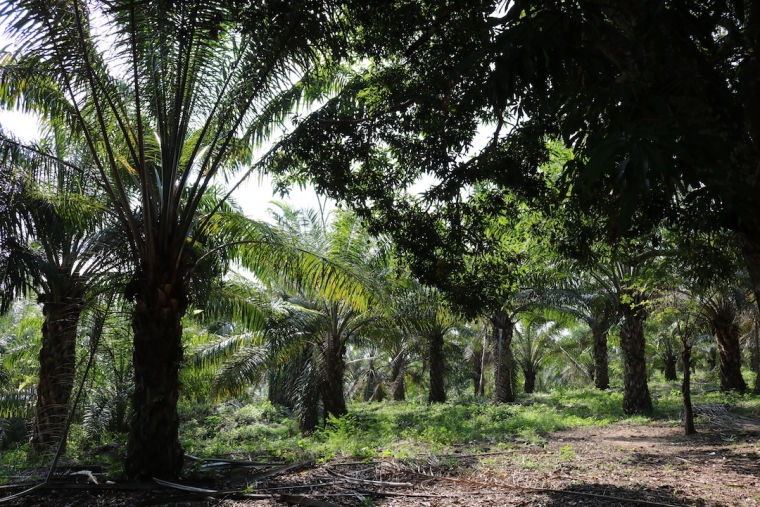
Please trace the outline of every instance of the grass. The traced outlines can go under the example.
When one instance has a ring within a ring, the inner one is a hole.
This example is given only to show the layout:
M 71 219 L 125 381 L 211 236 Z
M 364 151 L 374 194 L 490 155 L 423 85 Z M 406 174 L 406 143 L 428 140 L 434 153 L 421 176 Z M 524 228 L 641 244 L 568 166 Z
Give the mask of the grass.
M 508 449 L 518 445 L 544 447 L 548 434 L 565 428 L 606 426 L 615 423 L 647 424 L 656 421 L 667 421 L 679 425 L 683 401 L 675 383 L 650 382 L 655 408 L 652 414 L 628 416 L 622 412 L 622 393 L 617 389 L 602 392 L 590 388 L 570 389 L 520 396 L 516 404 L 494 406 L 488 401 L 465 396 L 437 406 L 414 402 L 353 403 L 349 405 L 349 415 L 340 419 L 330 419 L 325 426 L 306 436 L 301 435 L 291 412 L 266 402 L 247 404 L 230 401 L 215 406 L 187 402 L 180 405 L 180 438 L 187 453 L 198 457 L 273 458 L 288 462 L 306 458 L 324 460 L 335 458 L 370 460 L 377 457 L 412 458 L 420 456 L 451 454 L 467 445 L 469 452 Z M 693 404 L 727 403 L 734 414 L 760 417 L 760 396 L 697 391 L 693 394 Z M 0 451 L 0 476 L 9 476 L 11 472 L 35 464 L 35 459 L 25 446 Z M 93 460 L 88 449 L 107 442 L 90 442 L 75 424 L 68 448 L 66 461 Z M 118 476 L 118 459 L 103 456 L 103 466 Z M 562 448 L 559 459 L 568 463 L 575 458 L 574 448 L 567 446 Z M 109 442 L 119 442 L 124 451 L 125 435 L 111 435 Z
M 474 449 L 507 448 L 517 443 L 542 447 L 547 435 L 558 430 L 574 427 L 598 427 L 616 423 L 645 424 L 655 421 L 668 421 L 679 424 L 682 407 L 680 392 L 673 389 L 671 383 L 653 383 L 649 385 L 656 405 L 652 414 L 628 416 L 622 412 L 622 392 L 582 388 L 520 396 L 517 404 L 495 406 L 488 401 L 466 397 L 443 404 L 431 405 L 413 402 L 355 403 L 349 405 L 349 415 L 340 419 L 330 419 L 325 426 L 307 436 L 300 436 L 294 421 L 285 410 L 268 404 L 239 406 L 222 405 L 200 419 L 188 419 L 182 425 L 183 441 L 189 453 L 202 456 L 227 455 L 233 452 L 244 455 L 273 455 L 288 460 L 310 457 L 323 460 L 339 457 L 368 460 L 377 457 L 411 458 L 423 455 L 452 453 L 457 446 L 468 445 Z M 730 404 L 733 412 L 742 415 L 760 415 L 760 397 L 708 392 L 694 394 L 693 404 L 717 402 Z M 568 448 L 566 459 L 572 455 Z

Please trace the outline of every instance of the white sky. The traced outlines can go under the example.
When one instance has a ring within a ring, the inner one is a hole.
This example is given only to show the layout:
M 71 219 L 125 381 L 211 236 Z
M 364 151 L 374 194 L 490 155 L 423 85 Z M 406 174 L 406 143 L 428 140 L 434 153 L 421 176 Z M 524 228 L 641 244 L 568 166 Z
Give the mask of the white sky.
M 267 210 L 270 206 L 270 200 L 282 200 L 297 208 L 311 208 L 318 209 L 318 197 L 316 191 L 311 187 L 301 189 L 297 188 L 291 189 L 289 197 L 284 198 L 274 195 L 270 178 L 266 176 L 261 176 L 254 174 L 233 194 L 234 198 L 243 209 L 247 216 L 261 220 L 269 220 Z M 33 116 L 19 112 L 9 111 L 0 111 L 0 125 L 4 131 L 12 134 L 24 142 L 30 142 L 38 139 L 40 135 L 37 121 Z M 329 201 L 327 209 L 332 209 L 335 205 L 334 201 Z
M 279 195 L 273 195 L 273 191 L 270 177 L 254 174 L 233 194 L 234 198 L 243 209 L 247 216 L 262 220 L 269 220 L 268 209 L 272 200 L 282 200 L 297 208 L 308 208 L 319 209 L 319 198 L 312 186 L 304 188 L 292 188 L 288 196 L 281 199 Z M 39 131 L 37 122 L 33 116 L 17 112 L 0 111 L 0 125 L 3 129 L 25 142 L 29 142 L 39 137 Z M 408 191 L 413 194 L 418 194 L 430 188 L 437 181 L 431 176 L 424 175 Z M 475 145 L 470 154 L 482 148 L 489 140 L 486 128 L 474 140 Z M 4 27 L 0 23 L 0 46 L 6 46 L 9 42 L 4 35 Z M 327 210 L 334 209 L 335 201 L 327 200 Z M 260 153 L 264 152 L 263 147 Z

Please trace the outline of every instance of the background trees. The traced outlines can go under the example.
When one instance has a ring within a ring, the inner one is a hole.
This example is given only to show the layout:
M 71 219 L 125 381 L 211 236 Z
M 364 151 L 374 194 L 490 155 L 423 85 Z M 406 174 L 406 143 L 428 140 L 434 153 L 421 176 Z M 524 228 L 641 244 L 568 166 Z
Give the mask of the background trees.
M 400 305 L 384 298 L 389 270 L 408 268 L 416 286 L 399 320 L 429 340 L 430 402 L 446 399 L 443 336 L 457 317 L 491 320 L 495 395 L 498 402 L 514 401 L 513 333 L 520 312 L 546 302 L 548 293 L 575 285 L 574 315 L 586 321 L 594 336 L 596 386 L 608 387 L 606 333 L 616 324 L 624 359 L 624 408 L 628 413 L 650 410 L 645 326 L 651 302 L 662 289 L 665 258 L 673 258 L 702 281 L 725 278 L 735 265 L 719 255 L 721 237 L 736 237 L 757 300 L 760 259 L 755 191 L 757 9 L 740 3 L 631 3 L 453 1 L 406 4 L 304 1 L 285 3 L 158 1 L 147 3 L 13 0 L 1 10 L 19 50 L 1 64 L 0 96 L 4 105 L 37 112 L 82 150 L 74 161 L 51 151 L 50 162 L 94 176 L 93 187 L 120 229 L 131 269 L 125 294 L 131 304 L 135 380 L 126 471 L 132 477 L 176 476 L 182 463 L 177 433 L 184 318 L 192 308 L 210 319 L 228 313 L 245 322 L 246 337 L 226 340 L 231 357 L 216 384 L 254 382 L 267 370 L 271 397 L 300 410 L 303 429 L 314 429 L 321 415 L 345 415 L 345 358 L 383 333 Z M 280 187 L 309 181 L 356 212 L 328 225 L 325 217 L 283 210 L 277 229 L 244 217 L 221 184 L 240 179 L 258 169 L 276 174 Z M 394 385 L 402 387 L 406 345 L 391 339 Z M 228 274 L 237 265 L 256 274 L 257 281 L 244 288 Z M 371 238 L 383 234 L 392 239 L 397 260 L 384 262 L 385 246 Z M 274 133 L 283 135 L 258 161 L 252 155 Z M 16 183 L 3 175 L 1 192 L 12 197 Z M 20 209 L 3 215 L 3 228 L 24 215 Z M 523 373 L 528 388 L 536 363 L 530 358 Z M 1 252 L 9 260 L 13 243 L 6 232 Z M 48 308 L 53 323 L 72 321 Z M 703 263 L 693 257 L 698 248 L 711 253 Z M 66 287 L 81 306 L 81 287 Z M 421 195 L 410 189 L 422 180 L 429 186 Z M 4 269 L 3 291 L 16 270 Z M 19 144 L 5 137 L 3 146 L 16 149 Z M 731 351 L 733 370 L 741 365 Z
M 19 49 L 15 59 L 3 66 L 3 98 L 6 104 L 20 104 L 66 126 L 88 149 L 88 155 L 127 241 L 135 270 L 125 295 L 134 302 L 133 314 L 135 386 L 132 402 L 133 414 L 127 460 L 130 477 L 176 476 L 184 459 L 177 435 L 178 370 L 183 358 L 181 320 L 190 304 L 193 284 L 198 284 L 208 262 L 223 255 L 247 257 L 247 268 L 256 267 L 265 239 L 255 227 L 238 229 L 234 240 L 226 245 L 211 241 L 222 236 L 229 223 L 219 207 L 206 211 L 200 206 L 219 174 L 234 175 L 254 147 L 304 94 L 314 99 L 325 86 L 318 71 L 322 56 L 329 58 L 334 30 L 327 29 L 334 12 L 329 4 L 309 2 L 277 7 L 251 4 L 159 1 L 139 6 L 133 2 L 59 2 L 54 4 L 20 1 L 6 3 L 2 14 Z M 51 91 L 40 100 L 40 89 Z

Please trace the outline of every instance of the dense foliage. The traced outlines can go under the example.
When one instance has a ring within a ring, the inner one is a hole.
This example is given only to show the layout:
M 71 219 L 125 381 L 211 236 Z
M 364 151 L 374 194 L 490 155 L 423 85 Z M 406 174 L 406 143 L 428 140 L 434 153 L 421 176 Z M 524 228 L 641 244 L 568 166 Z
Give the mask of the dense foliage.
M 438 404 L 467 392 L 502 404 L 550 387 L 593 385 L 599 390 L 622 389 L 619 408 L 626 414 L 657 412 L 648 384 L 660 367 L 669 381 L 689 372 L 727 392 L 746 393 L 750 369 L 760 392 L 760 250 L 756 171 L 760 85 L 760 6 L 744 2 L 442 1 L 388 2 L 305 0 L 294 2 L 12 0 L 0 10 L 14 49 L 0 61 L 0 105 L 38 115 L 46 137 L 30 144 L 0 134 L 0 301 L 6 313 L 0 345 L 0 444 L 17 442 L 35 402 L 32 447 L 42 453 L 66 442 L 67 423 L 94 439 L 126 438 L 125 472 L 130 478 L 176 477 L 184 463 L 178 404 L 267 397 L 267 410 L 278 416 L 293 413 L 303 434 L 352 429 L 350 402 L 419 399 Z M 274 175 L 279 189 L 308 182 L 350 211 L 303 210 L 279 204 L 269 223 L 247 218 L 232 197 L 240 183 L 258 170 Z M 33 294 L 43 309 L 32 334 L 24 298 Z M 80 406 L 73 405 L 76 385 L 89 387 Z M 688 374 L 682 387 L 686 412 L 690 411 Z M 482 408 L 488 418 L 506 408 Z

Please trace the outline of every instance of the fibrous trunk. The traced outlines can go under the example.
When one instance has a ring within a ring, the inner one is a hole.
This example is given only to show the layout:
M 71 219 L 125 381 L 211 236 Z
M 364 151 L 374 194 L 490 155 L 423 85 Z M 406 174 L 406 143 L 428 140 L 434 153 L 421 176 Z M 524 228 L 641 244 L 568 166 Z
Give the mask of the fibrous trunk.
M 757 234 L 749 234 L 741 232 L 737 234 L 739 240 L 743 257 L 749 274 L 752 287 L 755 297 L 755 302 L 760 311 L 760 238 L 757 237 Z
M 682 338 L 682 349 L 681 356 L 684 370 L 682 386 L 682 392 L 684 408 L 684 426 L 686 435 L 697 433 L 694 425 L 693 410 L 690 394 L 690 382 L 691 350 L 691 346 L 686 338 Z
M 325 378 L 322 395 L 326 419 L 330 415 L 336 417 L 341 417 L 347 413 L 347 410 L 344 393 L 344 381 L 345 363 L 344 358 L 345 350 L 345 346 L 339 337 L 328 335 L 326 339 L 325 356 Z
M 644 325 L 646 317 L 646 311 L 635 297 L 632 303 L 621 303 L 620 309 L 623 319 L 620 326 L 621 348 L 623 352 L 624 368 L 624 392 L 623 409 L 626 414 L 629 414 L 652 411 L 652 402 L 648 386 L 645 352 L 645 346 Z
M 313 432 L 319 424 L 319 405 L 322 383 L 322 379 L 318 365 L 316 349 L 308 345 L 303 351 L 300 360 L 293 363 L 287 368 L 288 373 L 295 381 L 288 382 L 295 388 L 293 405 L 297 412 L 300 432 L 307 434 Z M 297 372 L 291 371 L 293 367 L 298 368 Z
M 444 403 L 446 400 L 446 395 L 444 381 L 445 368 L 444 345 L 444 337 L 442 332 L 432 332 L 429 336 L 430 381 L 429 403 Z
M 529 394 L 534 392 L 537 372 L 533 370 L 524 370 L 524 392 Z
M 394 401 L 405 401 L 405 382 L 404 378 L 406 369 L 406 361 L 404 355 L 400 353 L 393 362 L 392 367 L 392 395 Z
M 665 380 L 670 381 L 677 381 L 677 370 L 676 372 L 677 359 L 674 354 L 663 354 L 664 370 L 664 374 Z
M 504 403 L 515 401 L 512 385 L 512 368 L 511 345 L 514 329 L 514 324 L 505 311 L 499 311 L 492 316 L 493 338 L 496 362 L 495 369 L 495 399 L 496 403 Z
M 753 390 L 753 394 L 760 394 L 760 329 L 757 329 L 758 323 L 754 323 L 755 328 L 751 331 L 750 342 L 750 366 L 755 375 L 755 382 Z
M 471 360 L 472 362 L 472 377 L 474 393 L 475 396 L 483 396 L 483 373 L 482 368 L 484 349 L 481 349 L 473 351 Z
M 166 283 L 159 283 L 143 280 L 135 297 L 136 301 L 132 316 L 134 339 L 133 359 L 135 384 L 132 400 L 133 415 L 128 439 L 125 466 L 127 475 L 132 478 L 149 479 L 153 477 L 169 479 L 179 476 L 183 463 L 183 450 L 178 438 L 179 420 L 177 410 L 179 390 L 179 369 L 183 359 L 181 319 L 187 308 L 186 288 L 180 283 L 172 283 L 171 277 L 165 276 Z
M 717 341 L 720 364 L 720 372 L 721 390 L 725 392 L 733 390 L 744 393 L 747 387 L 741 373 L 741 353 L 739 341 L 739 328 L 733 320 L 723 319 L 719 315 L 709 321 L 709 326 Z
M 35 416 L 31 446 L 37 452 L 44 452 L 54 447 L 61 441 L 68 412 L 75 372 L 77 327 L 83 306 L 81 299 L 68 299 L 63 302 L 48 302 L 43 305 L 43 313 L 45 321 L 42 327 L 42 347 L 39 354 L 40 367 Z
M 607 345 L 607 331 L 599 327 L 592 328 L 594 343 L 594 374 L 593 376 L 596 389 L 604 390 L 609 388 L 608 346 Z

